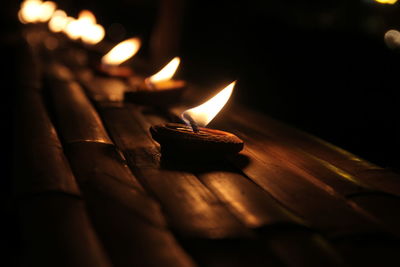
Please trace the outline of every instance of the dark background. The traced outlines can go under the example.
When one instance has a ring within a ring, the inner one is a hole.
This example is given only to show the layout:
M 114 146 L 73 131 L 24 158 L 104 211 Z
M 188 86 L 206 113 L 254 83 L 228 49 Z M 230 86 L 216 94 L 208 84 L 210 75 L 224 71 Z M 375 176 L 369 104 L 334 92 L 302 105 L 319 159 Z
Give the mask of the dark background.
M 234 93 L 234 101 L 246 105 L 324 139 L 381 166 L 398 169 L 400 158 L 397 152 L 400 147 L 400 119 L 399 66 L 400 52 L 387 48 L 382 37 L 388 29 L 400 29 L 400 2 L 394 5 L 383 5 L 370 0 L 346 0 L 324 1 L 310 0 L 296 1 L 292 0 L 280 1 L 261 0 L 231 1 L 224 0 L 212 1 L 183 1 L 185 7 L 178 55 L 182 57 L 182 64 L 179 76 L 214 89 L 235 79 L 239 80 Z M 140 53 L 145 57 L 149 55 L 149 39 L 155 23 L 159 4 L 158 0 L 120 0 L 106 1 L 84 0 L 62 0 L 56 1 L 68 14 L 76 17 L 81 9 L 91 9 L 107 31 L 107 41 L 118 42 L 133 35 L 143 37 L 144 44 Z M 15 16 L 18 3 L 10 1 L 9 7 L 3 10 L 4 29 L 13 29 L 11 21 Z

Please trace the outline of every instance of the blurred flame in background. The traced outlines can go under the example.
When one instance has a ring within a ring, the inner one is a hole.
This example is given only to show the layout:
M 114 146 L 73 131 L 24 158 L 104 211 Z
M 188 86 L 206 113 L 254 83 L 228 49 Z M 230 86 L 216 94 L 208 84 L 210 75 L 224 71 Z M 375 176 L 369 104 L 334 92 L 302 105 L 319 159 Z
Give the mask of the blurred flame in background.
M 21 3 L 18 13 L 18 18 L 22 24 L 44 22 L 49 21 L 48 26 L 51 32 L 64 32 L 70 39 L 75 40 L 81 39 L 85 44 L 95 44 L 101 41 L 105 35 L 104 27 L 96 23 L 96 18 L 92 12 L 88 10 L 81 10 L 77 19 L 67 16 L 66 12 L 60 9 L 56 10 L 57 5 L 51 1 L 42 2 L 41 0 L 26 0 Z
M 53 14 L 48 24 L 49 29 L 53 32 L 62 32 L 68 23 L 67 15 L 65 11 L 61 10 L 56 10 Z
M 394 4 L 399 0 L 375 0 L 375 2 L 383 4 Z
M 103 27 L 96 23 L 96 19 L 94 15 L 91 11 L 87 10 L 82 10 L 79 14 L 78 18 L 70 20 L 67 24 L 65 28 L 65 32 L 70 39 L 76 40 L 81 39 L 84 43 L 91 44 L 95 44 L 99 42 L 103 39 L 105 35 L 105 31 Z
M 19 12 L 18 13 L 18 17 L 21 23 L 30 23 L 45 22 L 49 20 L 56 9 L 57 5 L 53 2 L 51 1 L 47 1 L 43 2 L 39 0 L 25 0 L 25 1 L 21 3 Z
M 139 38 L 131 38 L 121 42 L 112 48 L 107 54 L 102 57 L 102 64 L 106 65 L 117 66 L 121 64 L 125 61 L 134 56 L 138 51 L 141 45 L 141 42 Z
M 150 77 L 149 76 L 149 81 L 153 83 L 155 83 L 169 80 L 172 78 L 176 71 L 180 63 L 180 59 L 179 57 L 175 57 L 165 66 L 158 72 Z

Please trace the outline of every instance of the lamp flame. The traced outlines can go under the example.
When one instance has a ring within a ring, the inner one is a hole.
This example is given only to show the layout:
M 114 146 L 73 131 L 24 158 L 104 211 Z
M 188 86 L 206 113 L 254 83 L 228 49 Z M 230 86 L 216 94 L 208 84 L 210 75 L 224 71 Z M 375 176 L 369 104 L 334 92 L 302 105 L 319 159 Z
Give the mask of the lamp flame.
M 374 1 L 382 4 L 390 4 L 390 5 L 394 4 L 399 0 L 376 0 Z
M 118 44 L 110 50 L 107 54 L 103 56 L 102 60 L 102 64 L 106 65 L 117 66 L 135 55 L 139 49 L 141 44 L 141 42 L 139 38 L 130 38 Z
M 175 57 L 165 66 L 158 72 L 150 77 L 149 76 L 149 81 L 153 83 L 155 83 L 169 80 L 172 78 L 176 71 L 180 63 L 180 59 L 179 57 Z
M 190 126 L 190 121 L 186 117 L 188 114 L 190 118 L 191 117 L 196 124 L 203 127 L 210 123 L 213 119 L 225 105 L 229 99 L 233 91 L 236 81 L 234 81 L 227 86 L 223 89 L 217 94 L 213 97 L 204 103 L 196 107 L 187 110 L 183 112 L 181 116 L 185 122 Z
M 96 24 L 96 18 L 92 12 L 88 10 L 83 10 L 79 13 L 78 18 L 78 20 L 85 24 Z
M 68 21 L 66 26 L 64 29 L 65 32 L 69 38 L 73 40 L 77 40 L 79 39 L 81 35 L 81 31 L 80 24 L 78 20 L 71 17 L 67 17 Z
M 91 44 L 95 44 L 99 42 L 103 39 L 105 35 L 105 31 L 103 27 L 96 23 L 96 19 L 94 15 L 91 11 L 87 10 L 82 10 L 79 14 L 78 19 L 68 17 L 69 20 L 65 27 L 64 31 L 71 39 L 76 40 L 81 39 L 84 43 Z
M 25 0 L 25 1 L 21 3 L 21 6 L 18 15 L 19 21 L 25 24 L 25 23 L 29 23 L 44 22 L 48 21 L 51 17 L 56 8 L 56 4 L 54 2 L 50 1 L 43 2 L 40 0 Z
M 95 24 L 90 26 L 90 30 L 89 30 L 82 36 L 81 37 L 82 41 L 88 44 L 95 44 L 99 42 L 103 39 L 105 35 L 105 32 L 104 27 L 98 24 Z
M 49 29 L 53 32 L 62 32 L 68 23 L 67 15 L 65 11 L 61 10 L 56 10 L 53 14 L 48 24 Z

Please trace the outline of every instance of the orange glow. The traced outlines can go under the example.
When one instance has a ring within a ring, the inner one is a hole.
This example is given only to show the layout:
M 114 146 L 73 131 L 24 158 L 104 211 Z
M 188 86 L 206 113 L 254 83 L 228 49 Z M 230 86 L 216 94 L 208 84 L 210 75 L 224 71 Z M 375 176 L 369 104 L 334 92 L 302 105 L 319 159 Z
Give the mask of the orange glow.
M 39 22 L 47 22 L 52 16 L 57 7 L 56 3 L 55 3 L 51 1 L 46 1 L 41 4 L 41 9 L 39 19 L 38 17 Z
M 203 127 L 210 123 L 214 117 L 215 117 L 228 101 L 233 91 L 236 81 L 234 81 L 227 86 L 223 89 L 217 94 L 213 97 L 204 103 L 196 107 L 187 110 L 182 113 L 182 117 L 187 124 L 191 123 L 185 118 L 185 114 L 190 116 L 196 123 L 198 125 Z
M 169 80 L 172 78 L 176 71 L 180 63 L 180 59 L 179 57 L 175 57 L 165 66 L 158 72 L 150 77 L 148 78 L 150 82 L 155 83 Z
M 374 1 L 382 4 L 391 4 L 391 5 L 396 3 L 398 0 L 376 0 Z
M 67 14 L 62 10 L 56 10 L 53 14 L 48 24 L 49 29 L 53 32 L 60 32 L 64 30 L 64 29 L 68 23 Z
M 80 39 L 84 42 L 88 44 L 95 44 L 99 42 L 103 39 L 105 35 L 105 31 L 103 27 L 96 23 L 96 19 L 94 15 L 91 11 L 87 10 L 82 10 L 79 14 L 78 19 L 71 18 L 67 19 L 69 20 L 64 29 L 64 31 L 70 39 L 76 40 Z M 63 24 L 65 20 L 58 18 L 54 24 L 59 23 Z
M 88 44 L 95 44 L 99 42 L 103 39 L 105 35 L 105 31 L 103 27 L 102 26 L 98 24 L 95 24 L 90 26 L 90 30 L 89 30 L 82 36 L 81 37 L 83 42 L 87 43 Z
M 66 26 L 64 30 L 68 37 L 73 40 L 77 40 L 80 38 L 81 34 L 81 29 L 79 21 L 71 17 L 68 17 L 69 21 Z
M 107 54 L 103 56 L 102 60 L 102 64 L 105 65 L 117 66 L 124 62 L 135 55 L 138 51 L 140 47 L 141 43 L 140 39 L 138 38 L 130 38 L 118 44 L 110 50 Z
M 42 2 L 39 0 L 27 0 L 23 2 L 22 1 L 21 6 L 18 15 L 20 22 L 24 23 L 28 23 L 45 22 L 49 20 L 54 12 L 56 8 L 56 4 L 54 2 L 50 1 Z
M 103 39 L 105 35 L 105 31 L 103 27 L 101 25 L 97 24 L 96 23 L 96 19 L 94 15 L 91 11 L 87 10 L 83 10 L 79 13 L 78 20 L 80 31 L 79 35 L 82 40 L 82 41 L 88 44 L 95 44 L 99 42 Z
M 92 12 L 88 10 L 83 10 L 79 13 L 78 18 L 78 20 L 85 24 L 96 24 L 96 18 Z
M 39 0 L 27 0 L 21 3 L 21 7 L 18 13 L 18 17 L 21 22 L 24 23 L 33 23 L 38 21 L 41 14 L 41 8 L 42 2 Z

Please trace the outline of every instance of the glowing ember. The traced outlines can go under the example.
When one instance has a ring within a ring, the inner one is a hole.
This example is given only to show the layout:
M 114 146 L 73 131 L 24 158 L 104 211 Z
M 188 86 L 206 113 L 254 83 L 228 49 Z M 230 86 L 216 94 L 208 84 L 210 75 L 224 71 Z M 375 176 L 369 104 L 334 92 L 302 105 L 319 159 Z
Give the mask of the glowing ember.
M 236 82 L 236 80 L 223 89 L 215 96 L 204 103 L 196 107 L 187 110 L 183 112 L 181 116 L 186 123 L 190 126 L 190 122 L 186 116 L 189 115 L 197 125 L 203 127 L 210 123 L 214 117 L 215 117 L 228 101 L 231 95 Z
M 117 66 L 124 62 L 135 55 L 138 51 L 140 47 L 141 43 L 140 39 L 138 38 L 130 38 L 120 43 L 111 49 L 102 59 L 102 64 L 105 65 Z

